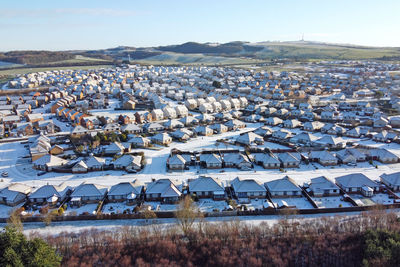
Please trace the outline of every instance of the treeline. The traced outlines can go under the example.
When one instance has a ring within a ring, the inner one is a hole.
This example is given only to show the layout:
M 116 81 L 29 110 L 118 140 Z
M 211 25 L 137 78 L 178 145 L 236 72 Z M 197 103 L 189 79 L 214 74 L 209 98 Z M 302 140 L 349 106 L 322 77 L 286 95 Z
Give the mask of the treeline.
M 211 45 L 198 43 L 194 42 L 189 42 L 179 45 L 175 45 L 158 47 L 157 49 L 161 51 L 166 51 L 180 53 L 189 53 L 187 54 L 193 53 L 216 54 L 222 54 L 220 55 L 229 54 L 234 54 L 247 51 L 248 52 L 255 52 L 259 51 L 263 49 L 263 47 L 254 46 L 246 45 L 242 42 L 232 42 L 218 45 L 218 46 Z
M 377 210 L 371 212 L 365 213 L 358 217 L 322 217 L 318 219 L 297 220 L 289 214 L 273 226 L 263 223 L 257 226 L 236 221 L 213 223 L 207 223 L 201 220 L 185 229 L 180 228 L 181 224 L 174 226 L 169 226 L 154 224 L 144 227 L 127 226 L 115 231 L 100 231 L 92 230 L 83 232 L 79 234 L 69 233 L 63 233 L 56 236 L 48 236 L 42 237 L 63 257 L 61 265 L 66 266 L 251 266 L 390 266 L 400 266 L 400 225 L 396 214 Z M 154 223 L 153 219 L 149 219 L 148 223 Z
M 75 55 L 70 53 L 64 52 L 40 51 L 10 51 L 12 52 L 0 53 L 0 61 L 13 62 L 11 63 L 23 64 L 34 65 L 65 60 L 74 59 Z

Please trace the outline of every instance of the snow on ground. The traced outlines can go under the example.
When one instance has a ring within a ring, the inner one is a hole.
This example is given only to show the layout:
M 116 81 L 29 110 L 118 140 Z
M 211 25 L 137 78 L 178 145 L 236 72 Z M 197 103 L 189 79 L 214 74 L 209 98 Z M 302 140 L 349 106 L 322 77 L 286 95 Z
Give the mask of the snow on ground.
M 224 210 L 228 206 L 226 201 L 215 201 L 211 199 L 199 199 L 198 203 L 197 201 L 196 203 L 199 208 L 201 212 L 207 212 L 220 211 Z
M 264 204 L 269 201 L 266 199 L 251 199 L 249 204 L 246 204 L 248 210 L 261 210 L 263 209 L 265 205 Z
M 361 205 L 367 206 L 371 205 L 380 204 L 393 204 L 393 199 L 389 198 L 389 195 L 381 193 L 376 193 L 378 194 L 375 194 L 371 197 L 366 197 L 362 195 L 358 194 L 352 195 L 351 196 L 355 201 Z
M 332 196 L 328 197 L 312 197 L 312 198 L 319 208 L 331 208 L 346 207 L 350 207 L 354 206 L 350 203 L 343 200 L 342 201 L 343 197 L 339 196 Z
M 86 212 L 93 215 L 96 210 L 98 204 L 96 203 L 94 204 L 89 204 L 83 205 L 79 207 L 72 207 L 68 206 L 67 210 L 65 211 L 65 215 L 81 215 L 82 213 L 86 213 Z
M 147 202 L 147 201 L 142 204 L 145 206 L 147 205 L 151 207 L 151 210 L 158 211 L 176 211 L 178 207 L 178 205 L 174 204 L 162 204 L 159 202 Z
M 134 209 L 135 205 L 126 205 L 126 203 L 124 202 L 116 202 L 114 203 L 108 203 L 104 205 L 102 212 L 104 214 L 112 214 L 110 213 L 118 214 L 122 214 L 124 211 L 129 209 L 131 211 Z
M 56 235 L 65 232 L 71 232 L 78 233 L 92 229 L 103 230 L 117 231 L 121 229 L 121 227 L 127 226 L 140 227 L 153 227 L 152 225 L 148 225 L 149 223 L 156 224 L 167 229 L 171 227 L 176 226 L 177 220 L 173 218 L 162 219 L 158 218 L 150 221 L 150 222 L 143 219 L 109 220 L 77 221 L 52 222 L 50 226 L 46 226 L 42 223 L 24 223 L 24 233 L 26 234 L 37 233 L 45 235 Z M 280 220 L 285 219 L 285 217 L 279 216 L 235 216 L 231 217 L 207 217 L 202 220 L 211 223 L 233 222 L 237 221 L 248 224 L 255 225 L 265 224 L 272 225 L 279 223 Z M 349 212 L 347 213 L 335 213 L 323 214 L 301 215 L 292 215 L 291 218 L 297 220 L 306 220 L 325 217 L 329 217 L 330 218 L 338 216 L 346 218 L 355 218 L 363 212 Z M 387 212 L 394 212 L 398 214 L 400 210 L 391 210 Z M 4 227 L 6 224 L 0 224 L 0 227 Z
M 19 208 L 22 207 L 23 204 L 22 203 L 14 207 L 9 206 L 1 204 L 0 205 L 0 218 L 5 218 L 9 217 L 10 213 Z
M 285 201 L 288 205 L 289 206 L 294 206 L 298 209 L 314 209 L 314 208 L 311 204 L 306 198 L 302 197 L 293 197 L 291 198 L 272 198 L 273 203 L 274 201 L 275 206 L 278 206 L 279 201 Z

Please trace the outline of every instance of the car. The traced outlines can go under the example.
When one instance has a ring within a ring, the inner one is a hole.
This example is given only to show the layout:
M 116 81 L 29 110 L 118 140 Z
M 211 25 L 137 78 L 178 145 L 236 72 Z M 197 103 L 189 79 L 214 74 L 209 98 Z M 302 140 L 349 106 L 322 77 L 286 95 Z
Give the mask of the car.
M 3 171 L 1 175 L 3 176 L 1 177 L 8 177 L 8 172 L 4 171 Z
M 37 176 L 41 176 L 47 173 L 45 171 L 41 171 L 37 173 Z
M 357 166 L 357 164 L 352 162 L 347 163 L 348 166 Z

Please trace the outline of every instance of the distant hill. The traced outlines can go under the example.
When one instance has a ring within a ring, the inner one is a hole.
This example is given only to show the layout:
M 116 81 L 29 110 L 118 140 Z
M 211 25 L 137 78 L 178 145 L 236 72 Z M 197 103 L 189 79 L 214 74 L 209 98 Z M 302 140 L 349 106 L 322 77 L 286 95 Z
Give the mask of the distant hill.
M 0 61 L 2 61 L 20 64 L 32 64 L 32 65 L 52 62 L 72 59 L 76 56 L 67 52 L 62 52 L 40 51 L 10 51 L 12 52 L 0 53 Z
M 302 60 L 343 60 L 347 59 L 352 60 L 400 60 L 400 47 L 372 47 L 347 44 L 336 44 L 317 42 L 300 41 L 290 42 L 263 42 L 253 43 L 237 41 L 222 44 L 214 43 L 207 43 L 187 42 L 182 44 L 156 47 L 144 47 L 138 48 L 127 46 L 121 46 L 113 48 L 96 50 L 62 51 L 55 52 L 45 51 L 13 51 L 4 53 L 0 53 L 0 61 L 20 64 L 24 64 L 29 66 L 46 65 L 56 65 L 61 66 L 64 64 L 71 65 L 75 64 L 82 65 L 125 62 L 129 60 L 140 63 L 157 64 L 218 64 L 255 63 L 277 59 Z

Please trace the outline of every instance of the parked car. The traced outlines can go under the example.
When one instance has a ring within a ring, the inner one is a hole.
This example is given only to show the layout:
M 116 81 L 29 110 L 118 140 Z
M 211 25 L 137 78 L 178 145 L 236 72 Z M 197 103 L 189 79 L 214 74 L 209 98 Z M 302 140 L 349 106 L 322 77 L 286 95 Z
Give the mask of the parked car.
M 2 173 L 2 177 L 8 177 L 8 172 L 4 171 Z

